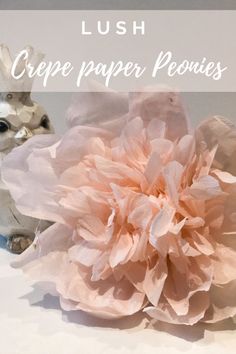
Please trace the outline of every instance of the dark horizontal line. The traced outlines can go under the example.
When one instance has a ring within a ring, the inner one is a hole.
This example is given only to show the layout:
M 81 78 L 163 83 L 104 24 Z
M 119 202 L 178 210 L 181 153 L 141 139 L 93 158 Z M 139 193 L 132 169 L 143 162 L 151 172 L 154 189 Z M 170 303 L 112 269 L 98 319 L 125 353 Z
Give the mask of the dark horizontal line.
M 0 10 L 236 10 L 236 0 L 0 0 Z

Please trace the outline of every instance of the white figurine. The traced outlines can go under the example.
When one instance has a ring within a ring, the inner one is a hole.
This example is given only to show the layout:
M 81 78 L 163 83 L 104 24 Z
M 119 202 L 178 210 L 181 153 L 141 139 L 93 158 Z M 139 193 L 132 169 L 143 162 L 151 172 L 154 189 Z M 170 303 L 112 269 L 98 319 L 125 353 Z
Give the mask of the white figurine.
M 0 104 L 0 164 L 5 155 L 9 153 L 13 148 L 21 144 L 34 135 L 39 134 L 53 133 L 53 128 L 44 108 L 32 100 L 30 96 L 30 92 L 32 85 L 32 81 L 26 74 L 19 80 L 12 79 L 11 74 L 11 67 L 13 62 L 10 56 L 9 49 L 3 45 L 0 48 L 0 72 L 2 81 L 1 83 Z M 7 237 L 7 244 L 9 249 L 15 253 L 20 253 L 29 246 L 33 239 L 37 230 L 43 231 L 50 223 L 25 216 L 24 216 L 16 209 L 15 204 L 9 193 L 0 176 L 0 235 Z M 35 53 L 31 47 L 26 48 L 30 54 L 30 60 L 35 62 L 40 61 L 42 57 L 42 53 Z M 22 65 L 26 66 L 26 62 L 20 63 L 22 70 Z

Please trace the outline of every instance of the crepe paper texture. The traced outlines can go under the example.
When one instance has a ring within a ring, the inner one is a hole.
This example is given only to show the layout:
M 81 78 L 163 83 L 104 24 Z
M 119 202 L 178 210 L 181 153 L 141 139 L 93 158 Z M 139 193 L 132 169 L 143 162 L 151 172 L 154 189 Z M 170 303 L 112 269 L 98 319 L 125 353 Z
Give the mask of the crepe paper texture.
M 60 297 L 61 307 L 65 310 L 80 310 L 104 318 L 116 318 L 131 315 L 141 310 L 154 319 L 170 323 L 192 325 L 198 322 L 216 322 L 236 315 L 236 204 L 236 179 L 235 175 L 236 129 L 232 123 L 222 117 L 213 117 L 203 122 L 193 133 L 190 129 L 179 95 L 174 92 L 149 92 L 144 91 L 128 95 L 111 92 L 80 94 L 68 111 L 69 130 L 61 138 L 54 135 L 36 136 L 10 153 L 3 163 L 3 177 L 21 213 L 29 216 L 55 222 L 52 226 L 37 236 L 32 246 L 19 257 L 16 263 L 37 282 L 41 282 L 48 292 Z

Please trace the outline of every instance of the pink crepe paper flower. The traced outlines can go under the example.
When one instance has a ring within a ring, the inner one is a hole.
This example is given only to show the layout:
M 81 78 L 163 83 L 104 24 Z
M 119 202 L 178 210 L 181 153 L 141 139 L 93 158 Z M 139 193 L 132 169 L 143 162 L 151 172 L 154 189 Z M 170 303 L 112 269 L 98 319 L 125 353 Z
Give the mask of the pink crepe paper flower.
M 191 325 L 199 321 L 214 322 L 236 315 L 236 252 L 235 233 L 236 227 L 236 178 L 232 173 L 233 164 L 228 155 L 228 167 L 219 161 L 229 147 L 235 151 L 235 142 L 224 135 L 229 144 L 218 137 L 223 127 L 228 131 L 230 123 L 217 117 L 204 122 L 197 130 L 195 135 L 190 135 L 181 101 L 176 93 L 157 93 L 144 91 L 127 97 L 113 93 L 105 94 L 87 94 L 70 109 L 69 118 L 71 129 L 61 138 L 54 135 L 34 137 L 8 155 L 3 165 L 3 177 L 20 211 L 27 215 L 56 222 L 53 226 L 37 236 L 32 246 L 19 258 L 19 262 L 36 281 L 46 281 L 53 285 L 53 293 L 59 295 L 62 308 L 66 310 L 82 310 L 104 318 L 116 318 L 133 314 L 141 309 L 155 319 L 170 323 Z

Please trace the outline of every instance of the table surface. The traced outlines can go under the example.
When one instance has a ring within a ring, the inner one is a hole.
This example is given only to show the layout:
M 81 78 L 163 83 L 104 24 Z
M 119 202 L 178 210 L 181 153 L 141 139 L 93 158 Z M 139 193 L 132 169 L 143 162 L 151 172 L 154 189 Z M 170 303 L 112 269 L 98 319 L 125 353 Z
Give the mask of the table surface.
M 164 324 L 159 324 L 151 327 L 143 316 L 139 314 L 131 318 L 127 318 L 117 321 L 105 321 L 92 318 L 81 312 L 74 312 L 66 313 L 61 311 L 57 298 L 46 295 L 40 290 L 33 287 L 20 270 L 11 268 L 10 262 L 16 257 L 1 247 L 0 252 L 0 354 L 98 354 L 102 353 L 111 354 L 125 354 L 132 353 L 143 354 L 162 353 L 175 354 L 180 353 L 209 354 L 236 353 L 236 326 L 232 321 L 216 326 L 209 326 L 205 329 L 203 325 L 194 327 L 178 326 L 172 326 Z

